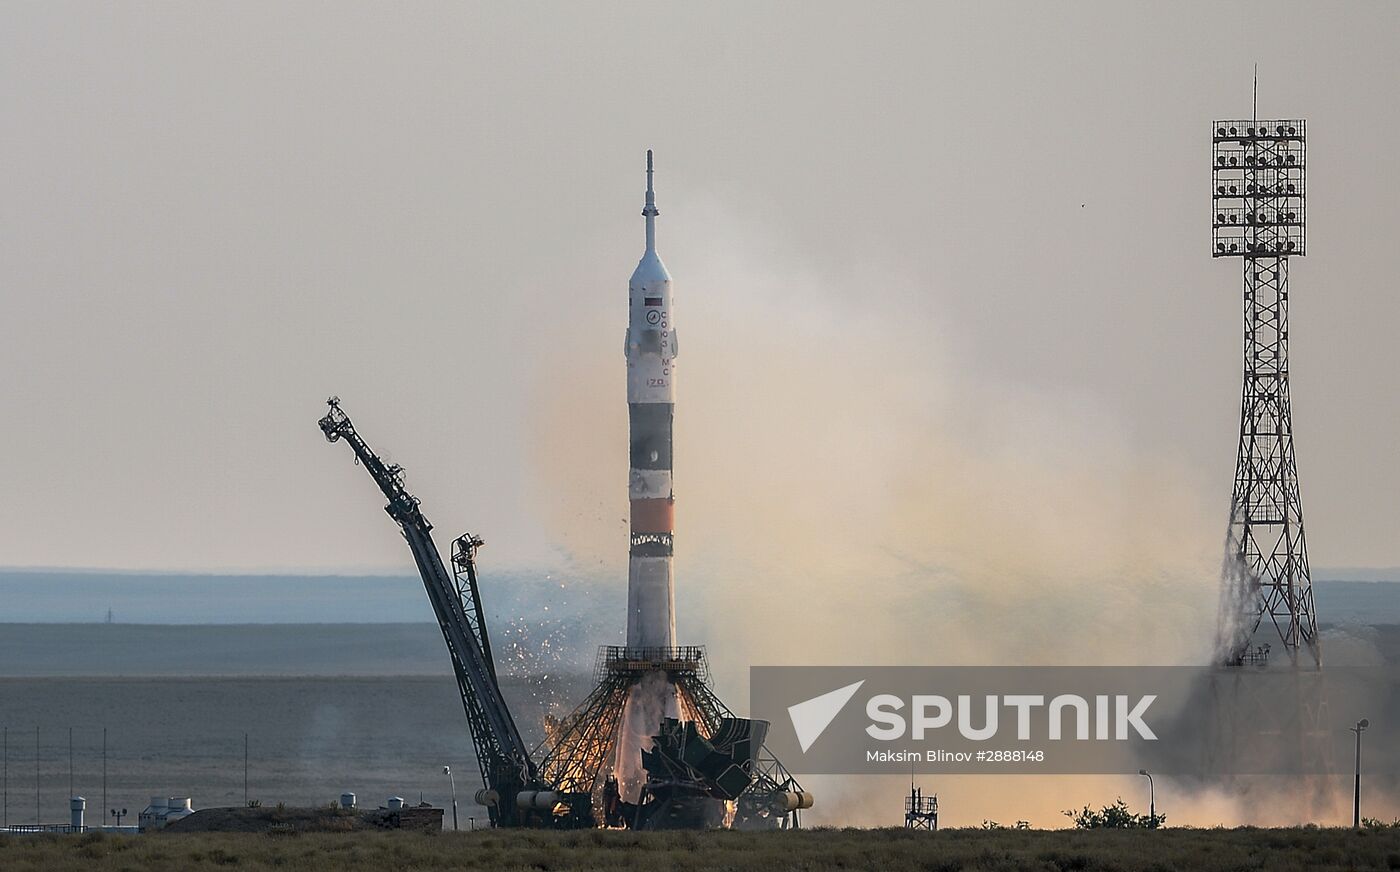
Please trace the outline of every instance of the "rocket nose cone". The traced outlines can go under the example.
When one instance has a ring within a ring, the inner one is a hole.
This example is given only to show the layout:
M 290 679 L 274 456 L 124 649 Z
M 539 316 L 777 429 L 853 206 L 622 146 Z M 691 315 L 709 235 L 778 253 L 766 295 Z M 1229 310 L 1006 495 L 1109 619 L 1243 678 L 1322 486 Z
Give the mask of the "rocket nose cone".
M 656 282 L 669 282 L 671 278 L 668 271 L 657 253 L 653 250 L 648 250 L 641 258 L 632 276 L 631 282 L 635 285 L 646 284 Z

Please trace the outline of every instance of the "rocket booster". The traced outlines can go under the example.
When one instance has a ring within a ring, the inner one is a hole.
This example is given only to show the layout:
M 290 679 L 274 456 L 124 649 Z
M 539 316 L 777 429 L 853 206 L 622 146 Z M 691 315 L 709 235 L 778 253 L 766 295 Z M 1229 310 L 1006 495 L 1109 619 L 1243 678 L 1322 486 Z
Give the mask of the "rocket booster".
M 629 647 L 672 647 L 675 643 L 674 580 L 673 569 L 674 501 L 672 474 L 672 431 L 677 344 L 672 305 L 671 278 L 656 251 L 655 230 L 656 209 L 653 184 L 652 152 L 648 149 L 645 206 L 646 249 L 629 283 L 629 317 L 625 343 L 630 442 L 629 494 L 631 528 L 629 558 L 627 643 Z

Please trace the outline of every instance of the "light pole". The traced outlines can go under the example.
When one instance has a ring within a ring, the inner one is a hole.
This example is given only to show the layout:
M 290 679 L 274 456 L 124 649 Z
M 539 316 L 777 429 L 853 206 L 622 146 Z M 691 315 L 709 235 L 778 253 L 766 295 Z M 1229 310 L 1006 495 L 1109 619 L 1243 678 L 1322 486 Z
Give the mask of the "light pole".
M 1138 775 L 1147 777 L 1149 781 L 1150 805 L 1149 828 L 1156 828 L 1155 799 L 1155 786 L 1153 780 L 1152 775 L 1144 769 L 1140 769 Z
M 1353 828 L 1360 828 L 1360 814 L 1359 810 L 1360 796 L 1360 767 L 1361 745 L 1361 734 L 1369 725 L 1370 720 L 1363 718 L 1351 729 L 1356 735 L 1354 781 L 1354 799 Z
M 443 773 L 448 775 L 450 781 L 452 797 L 453 821 L 454 832 L 458 830 L 458 813 L 457 798 L 455 790 L 455 779 L 452 774 L 450 766 L 443 765 Z

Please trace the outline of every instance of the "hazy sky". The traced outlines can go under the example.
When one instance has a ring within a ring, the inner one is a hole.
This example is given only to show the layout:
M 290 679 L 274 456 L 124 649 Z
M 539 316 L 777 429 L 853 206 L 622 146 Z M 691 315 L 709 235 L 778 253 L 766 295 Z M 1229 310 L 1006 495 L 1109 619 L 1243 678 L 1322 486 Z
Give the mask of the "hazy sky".
M 1260 64 L 1259 113 L 1309 121 L 1309 255 L 1292 265 L 1293 413 L 1313 564 L 1400 566 L 1400 420 L 1393 341 L 1400 313 L 1390 255 L 1399 222 L 1399 7 L 1392 4 L 466 3 L 3 3 L 0 28 L 0 453 L 0 564 L 206 569 L 408 567 L 366 475 L 315 429 L 325 396 L 337 392 L 371 443 L 401 463 L 445 539 L 468 527 L 487 536 L 495 563 L 538 566 L 565 556 L 534 429 L 547 419 L 562 429 L 548 468 L 625 470 L 625 445 L 597 455 L 596 421 L 624 421 L 625 283 L 641 251 L 642 151 L 657 149 L 661 252 L 675 277 L 681 356 L 677 438 L 725 440 L 725 394 L 686 387 L 708 364 L 793 368 L 793 388 L 840 417 L 849 392 L 885 381 L 964 385 L 959 401 L 974 407 L 984 384 L 1001 400 L 974 415 L 989 430 L 1016 430 L 1022 413 L 1005 396 L 1058 409 L 1068 420 L 1057 452 L 1095 463 L 1100 428 L 1166 465 L 1223 533 L 1234 460 L 1240 383 L 1240 262 L 1210 259 L 1209 122 L 1249 114 L 1251 64 Z M 826 392 L 802 382 L 801 355 L 837 361 L 856 376 Z M 881 445 L 875 438 L 811 463 L 810 489 Z M 559 422 L 537 408 L 562 397 L 598 410 Z M 625 477 L 595 499 L 607 516 L 625 514 Z M 681 536 L 702 534 L 686 527 L 687 457 L 676 461 Z M 1076 494 L 1024 493 L 1051 513 Z M 767 462 L 761 453 L 734 450 L 734 469 Z M 850 325 L 889 342 L 846 343 Z M 726 384 L 743 409 L 748 382 Z

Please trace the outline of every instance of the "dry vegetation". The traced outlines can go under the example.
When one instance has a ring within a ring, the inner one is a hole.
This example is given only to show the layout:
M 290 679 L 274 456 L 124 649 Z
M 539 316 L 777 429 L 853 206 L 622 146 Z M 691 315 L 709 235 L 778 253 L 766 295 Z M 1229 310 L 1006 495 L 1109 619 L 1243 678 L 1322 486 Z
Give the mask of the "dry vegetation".
M 447 869 L 534 870 L 814 870 L 902 869 L 917 870 L 1122 870 L 1188 870 L 1206 872 L 1213 870 L 1400 870 L 1400 830 L 1309 829 L 1080 831 L 948 830 L 934 834 L 889 830 L 811 830 L 787 833 L 690 833 L 554 832 L 527 831 L 426 834 L 405 832 L 363 832 L 339 834 L 262 835 L 239 833 L 166 834 L 142 836 L 0 837 L 0 869 L 7 870 L 199 870 L 424 870 Z

